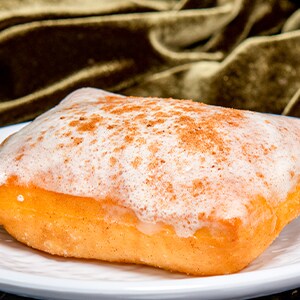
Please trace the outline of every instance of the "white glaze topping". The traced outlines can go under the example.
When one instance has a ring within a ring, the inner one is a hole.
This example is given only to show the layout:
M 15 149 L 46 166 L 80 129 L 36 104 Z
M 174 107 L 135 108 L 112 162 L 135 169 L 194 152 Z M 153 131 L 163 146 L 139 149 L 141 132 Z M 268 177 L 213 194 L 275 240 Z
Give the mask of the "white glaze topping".
M 186 237 L 191 235 L 205 223 L 212 214 L 215 218 L 228 220 L 238 218 L 247 221 L 246 214 L 251 201 L 258 196 L 264 197 L 268 203 L 276 205 L 285 199 L 288 193 L 299 183 L 300 167 L 300 123 L 298 119 L 216 107 L 190 101 L 169 99 L 124 97 L 107 93 L 97 89 L 85 88 L 72 93 L 56 107 L 44 114 L 6 141 L 0 149 L 0 185 L 5 184 L 10 177 L 17 176 L 19 184 L 26 185 L 32 183 L 47 190 L 79 196 L 96 198 L 100 201 L 108 197 L 113 199 L 125 207 L 133 210 L 143 223 L 165 223 L 173 226 L 179 236 Z

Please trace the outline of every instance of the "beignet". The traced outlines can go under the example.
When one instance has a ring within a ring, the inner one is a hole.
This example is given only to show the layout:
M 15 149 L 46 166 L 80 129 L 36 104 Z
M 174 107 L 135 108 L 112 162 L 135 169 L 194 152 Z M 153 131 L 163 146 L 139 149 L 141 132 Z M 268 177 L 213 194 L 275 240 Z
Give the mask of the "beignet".
M 300 120 L 291 118 L 211 106 L 186 100 L 130 97 L 125 97 L 86 87 L 72 93 L 58 105 L 3 142 L 0 148 L 0 222 L 13 237 L 31 247 L 53 254 L 67 257 L 90 258 L 108 261 L 144 264 L 195 275 L 212 275 L 236 272 L 244 268 L 267 248 L 286 224 L 300 213 Z

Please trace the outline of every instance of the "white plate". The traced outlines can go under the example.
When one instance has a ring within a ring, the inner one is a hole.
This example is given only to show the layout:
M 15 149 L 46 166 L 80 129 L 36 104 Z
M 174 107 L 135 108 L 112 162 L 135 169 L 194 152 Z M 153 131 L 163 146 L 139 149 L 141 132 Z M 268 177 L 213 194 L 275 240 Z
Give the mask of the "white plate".
M 54 257 L 31 249 L 19 243 L 9 236 L 4 230 L 0 227 L 0 290 L 17 294 L 45 299 L 174 299 L 239 299 L 255 297 L 275 293 L 300 286 L 300 217 L 286 227 L 276 241 L 255 261 L 247 268 L 241 272 L 233 275 L 206 277 L 190 277 L 179 274 L 174 274 L 148 267 L 134 265 L 114 264 L 92 261 L 86 261 Z M 0 141 L 10 134 L 25 125 L 18 125 L 0 128 Z

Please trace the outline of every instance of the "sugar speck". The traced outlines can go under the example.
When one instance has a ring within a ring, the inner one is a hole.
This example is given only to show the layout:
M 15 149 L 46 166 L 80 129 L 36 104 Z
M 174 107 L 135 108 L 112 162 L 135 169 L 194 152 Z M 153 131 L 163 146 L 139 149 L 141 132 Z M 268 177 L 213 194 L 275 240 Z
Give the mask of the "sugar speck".
M 17 199 L 19 202 L 23 202 L 24 200 L 24 196 L 23 195 L 19 195 L 18 194 Z

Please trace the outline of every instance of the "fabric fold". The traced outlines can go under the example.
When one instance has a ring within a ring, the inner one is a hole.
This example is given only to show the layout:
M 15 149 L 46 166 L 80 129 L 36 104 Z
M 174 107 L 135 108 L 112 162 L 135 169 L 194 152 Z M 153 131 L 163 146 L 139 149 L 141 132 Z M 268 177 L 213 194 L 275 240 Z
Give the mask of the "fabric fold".
M 178 1 L 156 0 L 115 0 L 107 1 L 91 0 L 61 1 L 39 0 L 2 0 L 0 6 L 0 126 L 29 120 L 55 105 L 73 89 L 90 86 L 128 95 L 188 98 L 212 104 L 273 113 L 283 113 L 289 106 L 296 92 L 300 87 L 299 77 L 300 73 L 299 51 L 300 43 L 298 20 L 300 5 L 295 1 L 207 0 L 203 1 L 187 0 Z M 298 115 L 294 108 L 287 113 Z

